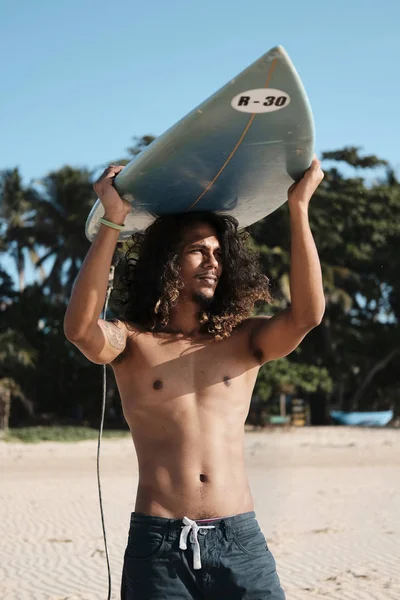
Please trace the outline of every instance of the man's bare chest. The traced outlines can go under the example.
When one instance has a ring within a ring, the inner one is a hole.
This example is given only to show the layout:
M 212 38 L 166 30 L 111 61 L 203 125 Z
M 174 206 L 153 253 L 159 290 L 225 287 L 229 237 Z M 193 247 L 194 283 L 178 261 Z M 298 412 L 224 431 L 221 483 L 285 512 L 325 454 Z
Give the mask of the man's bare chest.
M 191 394 L 197 394 L 225 389 L 240 388 L 253 379 L 254 361 L 243 340 L 236 338 L 220 341 L 176 341 L 147 336 L 132 341 L 124 361 L 118 369 L 117 377 L 125 387 L 141 395 L 157 397 L 163 396 L 170 399 Z

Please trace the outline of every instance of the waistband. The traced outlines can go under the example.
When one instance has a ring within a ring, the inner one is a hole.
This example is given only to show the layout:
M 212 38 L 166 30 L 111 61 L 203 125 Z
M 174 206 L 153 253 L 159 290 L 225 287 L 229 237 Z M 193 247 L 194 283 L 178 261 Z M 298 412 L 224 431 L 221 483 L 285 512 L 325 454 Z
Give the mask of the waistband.
M 180 532 L 184 524 L 182 519 L 173 519 L 143 514 L 144 513 L 131 512 L 130 525 L 132 528 L 141 527 L 149 531 L 155 531 L 168 535 L 175 535 Z M 211 525 L 215 526 L 215 529 L 219 529 L 223 531 L 227 539 L 231 538 L 237 530 L 247 530 L 256 529 L 259 527 L 254 510 L 248 512 L 239 514 L 228 517 L 222 517 L 212 521 Z M 193 520 L 200 525 L 208 525 L 204 519 Z

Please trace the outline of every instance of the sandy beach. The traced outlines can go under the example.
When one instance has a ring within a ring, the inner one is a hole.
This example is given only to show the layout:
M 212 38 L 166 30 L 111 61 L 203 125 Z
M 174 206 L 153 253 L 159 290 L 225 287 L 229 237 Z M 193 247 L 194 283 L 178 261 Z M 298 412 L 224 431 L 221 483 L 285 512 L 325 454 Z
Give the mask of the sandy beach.
M 397 600 L 400 596 L 400 429 L 379 430 L 335 427 L 246 432 L 246 460 L 258 520 L 277 563 L 277 569 L 288 600 L 304 600 L 310 598 L 326 598 L 333 600 Z M 74 443 L 0 444 L 0 599 L 8 600 L 106 600 L 109 586 L 101 525 L 96 473 L 97 441 Z M 132 440 L 103 440 L 101 451 L 101 478 L 105 519 L 112 574 L 113 599 L 118 600 L 123 557 L 137 483 L 137 465 Z

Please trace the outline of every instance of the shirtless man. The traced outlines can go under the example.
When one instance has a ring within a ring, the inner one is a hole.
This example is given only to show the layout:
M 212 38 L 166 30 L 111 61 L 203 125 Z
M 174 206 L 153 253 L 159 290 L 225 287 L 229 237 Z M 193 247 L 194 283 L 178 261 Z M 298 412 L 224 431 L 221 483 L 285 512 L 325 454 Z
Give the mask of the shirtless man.
M 257 300 L 270 301 L 267 278 L 260 272 L 257 261 L 238 233 L 235 220 L 207 213 L 161 217 L 146 231 L 138 257 L 128 260 L 124 280 L 128 291 L 123 317 L 112 321 L 99 320 L 106 294 L 109 271 L 119 232 L 112 224 L 122 227 L 130 206 L 122 200 L 111 183 L 122 166 L 110 166 L 93 186 L 104 207 L 107 224 L 102 224 L 89 250 L 73 288 L 64 323 L 64 334 L 89 360 L 97 364 L 112 364 L 124 412 L 138 457 L 139 479 L 135 508 L 131 516 L 128 542 L 125 553 L 120 597 L 124 600 L 199 599 L 283 600 L 285 596 L 277 574 L 275 562 L 257 522 L 245 469 L 244 450 L 244 427 L 257 374 L 261 364 L 290 354 L 300 343 L 307 333 L 321 322 L 325 306 L 320 264 L 308 220 L 308 203 L 324 175 L 316 158 L 302 179 L 288 189 L 291 231 L 291 307 L 272 317 L 249 317 Z

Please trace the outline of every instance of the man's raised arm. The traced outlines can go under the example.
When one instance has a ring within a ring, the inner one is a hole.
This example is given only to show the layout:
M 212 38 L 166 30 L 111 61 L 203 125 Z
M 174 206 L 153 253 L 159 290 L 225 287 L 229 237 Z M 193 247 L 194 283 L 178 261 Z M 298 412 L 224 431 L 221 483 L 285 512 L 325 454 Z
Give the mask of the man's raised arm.
M 118 238 L 119 230 L 102 224 L 87 254 L 74 284 L 64 320 L 64 331 L 66 338 L 79 348 L 88 359 L 97 364 L 106 364 L 113 361 L 125 348 L 127 336 L 126 326 L 120 321 L 108 322 L 99 319 L 106 297 L 109 273 L 113 256 Z M 105 209 L 104 219 L 118 225 L 123 225 L 125 219 L 130 210 L 130 205 L 121 199 L 112 184 L 114 177 L 122 170 L 123 166 L 110 166 L 96 182 L 94 188 Z
M 286 356 L 292 352 L 301 342 L 310 330 L 317 326 L 321 322 L 325 308 L 325 301 L 320 261 L 308 220 L 308 208 L 311 197 L 323 178 L 323 173 L 320 167 L 320 163 L 315 156 L 312 164 L 301 180 L 289 188 L 288 199 L 290 214 L 291 236 L 291 259 L 290 276 L 291 306 L 270 318 L 256 317 L 250 320 L 251 330 L 251 349 L 256 351 L 262 358 L 260 362 L 265 362 Z

